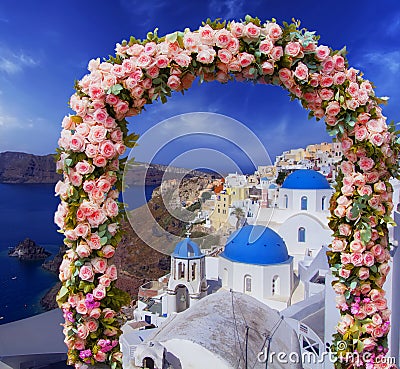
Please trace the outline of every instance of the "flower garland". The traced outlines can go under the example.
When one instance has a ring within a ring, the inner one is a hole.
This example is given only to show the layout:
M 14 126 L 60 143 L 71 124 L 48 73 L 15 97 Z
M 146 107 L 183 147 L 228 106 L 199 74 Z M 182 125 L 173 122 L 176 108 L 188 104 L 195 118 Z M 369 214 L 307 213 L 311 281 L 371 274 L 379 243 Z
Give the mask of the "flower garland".
M 389 270 L 388 262 L 390 258 L 387 225 L 392 223 L 392 188 L 388 179 L 398 176 L 397 160 L 399 147 L 393 125 L 388 126 L 379 105 L 386 100 L 375 97 L 373 85 L 356 70 L 348 67 L 345 49 L 335 51 L 324 45 L 318 45 L 318 35 L 301 28 L 299 21 L 281 26 L 273 20 L 262 24 L 258 18 L 247 16 L 243 22 L 207 21 L 194 33 L 188 29 L 159 38 L 156 31 L 148 33 L 146 40 L 131 39 L 116 45 L 116 56 L 102 62 L 98 58 L 89 62 L 89 73 L 75 84 L 76 92 L 70 99 L 70 105 L 76 114 L 63 118 L 57 169 L 64 174 L 64 180 L 56 184 L 56 192 L 62 200 L 55 215 L 55 221 L 65 236 L 65 243 L 69 248 L 60 267 L 60 278 L 63 284 L 57 298 L 65 318 L 64 330 L 69 362 L 77 368 L 85 368 L 98 362 L 106 362 L 113 368 L 122 368 L 119 342 L 120 326 L 115 314 L 129 301 L 126 295 L 115 287 L 117 270 L 111 259 L 121 238 L 120 222 L 123 208 L 118 200 L 125 160 L 118 159 L 127 147 L 133 147 L 138 137 L 128 133 L 126 117 L 140 114 L 145 105 L 160 99 L 164 104 L 173 91 L 183 91 L 189 88 L 194 80 L 227 82 L 231 80 L 278 85 L 289 91 L 291 98 L 300 100 L 310 117 L 324 118 L 329 133 L 341 142 L 344 158 L 338 168 L 336 191 L 331 200 L 330 228 L 335 232 L 328 260 L 336 280 L 333 286 L 338 295 L 336 304 L 342 314 L 331 348 L 341 358 L 335 364 L 335 368 L 378 368 L 374 362 L 386 354 L 390 315 L 382 287 Z M 346 360 L 345 353 L 368 353 L 368 360 L 359 358 L 357 362 Z

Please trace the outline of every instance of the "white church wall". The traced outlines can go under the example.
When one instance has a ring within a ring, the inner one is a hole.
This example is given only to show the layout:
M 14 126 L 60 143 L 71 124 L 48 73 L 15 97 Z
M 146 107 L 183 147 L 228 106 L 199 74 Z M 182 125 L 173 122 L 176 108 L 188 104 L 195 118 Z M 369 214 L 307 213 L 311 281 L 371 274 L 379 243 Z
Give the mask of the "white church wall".
M 336 294 L 333 289 L 331 283 L 334 279 L 330 271 L 326 274 L 325 291 L 325 319 L 324 330 L 325 344 L 331 344 L 332 340 L 332 335 L 337 332 L 335 328 L 340 318 L 340 313 L 336 306 Z M 329 360 L 325 360 L 324 365 L 325 363 L 324 369 L 333 369 L 334 367 L 333 363 Z
M 206 279 L 209 280 L 218 280 L 219 278 L 219 258 L 217 257 L 206 256 L 205 259 L 205 265 Z
M 326 212 L 326 214 L 329 214 L 328 210 L 329 206 L 329 200 L 332 195 L 333 190 L 329 189 L 323 190 L 289 189 L 285 188 L 281 188 L 279 192 L 279 201 L 278 201 L 280 209 L 289 209 L 301 211 Z M 307 200 L 307 205 L 306 209 L 302 209 L 302 199 L 304 196 Z M 286 208 L 286 200 L 285 195 L 288 199 L 287 206 Z
M 278 232 L 285 242 L 288 249 L 288 253 L 294 257 L 294 265 L 296 270 L 299 261 L 304 259 L 304 256 L 307 249 L 314 251 L 313 254 L 320 250 L 321 246 L 330 244 L 332 231 L 323 227 L 322 223 L 313 217 L 305 213 L 295 215 L 282 223 L 278 229 Z M 301 227 L 305 229 L 305 242 L 299 242 L 299 230 Z
M 231 366 L 221 358 L 196 343 L 185 340 L 177 339 L 172 339 L 161 343 L 166 349 L 166 359 L 174 368 L 189 369 L 201 369 L 208 368 L 231 369 Z

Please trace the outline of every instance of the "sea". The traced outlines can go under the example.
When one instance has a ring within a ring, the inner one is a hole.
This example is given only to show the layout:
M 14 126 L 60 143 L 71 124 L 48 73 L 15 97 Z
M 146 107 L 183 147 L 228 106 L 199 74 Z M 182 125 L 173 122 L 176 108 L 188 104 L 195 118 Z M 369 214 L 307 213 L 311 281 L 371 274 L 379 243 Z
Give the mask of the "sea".
M 21 261 L 17 258 L 8 256 L 9 248 L 13 247 L 28 237 L 53 254 L 48 259 L 53 258 L 62 243 L 63 237 L 57 230 L 53 220 L 55 212 L 59 203 L 59 198 L 54 195 L 54 184 L 0 184 L 0 325 L 32 316 L 44 312 L 39 301 L 44 295 L 58 280 L 58 275 L 45 270 L 41 266 L 44 260 L 32 261 Z M 128 205 L 129 209 L 133 209 L 146 203 L 151 198 L 152 190 L 158 186 L 132 186 L 128 189 L 126 198 L 120 198 Z

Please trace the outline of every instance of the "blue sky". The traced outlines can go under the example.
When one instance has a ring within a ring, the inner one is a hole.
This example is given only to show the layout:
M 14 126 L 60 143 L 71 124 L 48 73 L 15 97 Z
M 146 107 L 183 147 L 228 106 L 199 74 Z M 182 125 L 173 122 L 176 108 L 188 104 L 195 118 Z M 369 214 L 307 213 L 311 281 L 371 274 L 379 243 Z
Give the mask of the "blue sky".
M 400 121 L 400 38 L 400 6 L 397 0 L 371 1 L 347 1 L 339 0 L 324 3 L 320 1 L 218 0 L 192 2 L 186 1 L 148 1 L 125 0 L 105 1 L 63 0 L 57 1 L 3 0 L 0 5 L 0 151 L 21 151 L 39 154 L 51 153 L 55 150 L 63 116 L 70 112 L 66 103 L 73 92 L 74 79 L 80 79 L 86 72 L 87 63 L 91 58 L 104 57 L 114 53 L 114 44 L 133 35 L 137 38 L 144 38 L 148 31 L 158 27 L 161 35 L 186 28 L 197 29 L 206 18 L 243 19 L 247 13 L 266 21 L 274 17 L 280 24 L 293 18 L 300 19 L 303 27 L 315 31 L 321 36 L 320 43 L 338 49 L 347 46 L 350 65 L 364 72 L 365 77 L 376 84 L 378 96 L 390 96 L 390 101 L 383 111 L 389 120 Z M 237 83 L 222 85 L 214 82 L 193 87 L 183 96 L 177 93 L 164 106 L 160 103 L 148 107 L 146 112 L 131 120 L 131 130 L 142 134 L 160 121 L 179 114 L 194 112 L 211 112 L 232 117 L 250 128 L 258 137 L 273 158 L 283 150 L 330 139 L 322 122 L 307 121 L 307 112 L 296 102 L 290 102 L 286 91 L 276 87 Z M 168 161 L 188 149 L 188 142 L 177 142 L 157 161 Z M 214 142 L 211 147 L 219 151 L 224 144 Z

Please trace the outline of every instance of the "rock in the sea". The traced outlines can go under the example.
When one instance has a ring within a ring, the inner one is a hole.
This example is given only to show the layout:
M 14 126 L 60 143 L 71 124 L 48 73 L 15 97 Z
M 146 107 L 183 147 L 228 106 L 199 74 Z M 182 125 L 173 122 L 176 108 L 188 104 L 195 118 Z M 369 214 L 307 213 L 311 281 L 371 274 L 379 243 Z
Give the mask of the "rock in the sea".
M 44 259 L 51 255 L 51 253 L 45 250 L 42 246 L 38 246 L 32 239 L 26 238 L 24 241 L 20 242 L 17 246 L 13 248 L 9 251 L 8 255 L 12 257 L 17 257 L 21 260 L 33 260 Z

